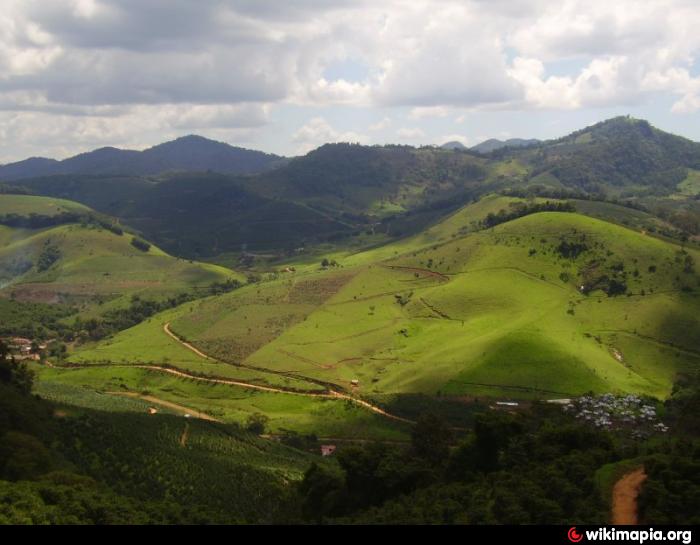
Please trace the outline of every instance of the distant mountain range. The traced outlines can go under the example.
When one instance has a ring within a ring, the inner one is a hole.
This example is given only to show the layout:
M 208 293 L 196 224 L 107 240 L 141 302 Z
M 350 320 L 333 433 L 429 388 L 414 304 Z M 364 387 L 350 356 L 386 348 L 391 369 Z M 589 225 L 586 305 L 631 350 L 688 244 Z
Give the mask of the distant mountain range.
M 468 150 L 480 153 L 489 153 L 507 147 L 514 148 L 527 146 L 541 143 L 541 141 L 537 139 L 530 139 L 512 138 L 507 140 L 489 139 L 484 141 L 472 147 L 468 147 L 458 141 L 450 141 L 445 143 L 440 146 L 443 149 L 456 150 L 460 150 L 464 151 Z
M 284 249 L 357 235 L 381 223 L 381 230 L 395 236 L 411 233 L 448 211 L 489 192 L 505 190 L 552 192 L 569 191 L 635 201 L 647 207 L 667 206 L 669 218 L 687 217 L 684 228 L 688 233 L 700 234 L 700 144 L 654 128 L 647 121 L 619 116 L 567 135 L 532 146 L 508 144 L 487 153 L 453 151 L 436 147 L 372 146 L 345 143 L 327 144 L 302 156 L 288 159 L 235 148 L 196 137 L 183 138 L 142 152 L 103 149 L 59 162 L 35 159 L 27 161 L 34 169 L 64 168 L 99 174 L 61 174 L 22 179 L 20 185 L 36 194 L 73 200 L 113 216 L 143 232 L 145 236 L 168 251 L 191 258 L 249 249 Z M 262 169 L 253 175 L 241 176 L 230 172 L 251 172 L 253 168 Z M 138 172 L 156 173 L 179 170 L 153 178 Z M 133 168 L 136 174 L 123 174 L 125 167 Z M 108 175 L 121 164 L 121 173 Z
M 541 143 L 541 141 L 537 139 L 530 139 L 512 138 L 507 140 L 491 139 L 487 140 L 470 148 L 472 151 L 476 151 L 480 153 L 489 153 L 496 150 L 508 147 L 514 148 L 527 146 Z
M 0 180 L 8 181 L 54 175 L 121 175 L 138 176 L 180 171 L 196 172 L 211 171 L 228 174 L 250 174 L 263 172 L 285 163 L 286 159 L 277 155 L 236 147 L 195 135 L 190 135 L 152 147 L 143 151 L 125 150 L 112 147 L 105 147 L 71 157 L 61 161 L 44 158 L 31 158 L 21 161 L 0 166 Z

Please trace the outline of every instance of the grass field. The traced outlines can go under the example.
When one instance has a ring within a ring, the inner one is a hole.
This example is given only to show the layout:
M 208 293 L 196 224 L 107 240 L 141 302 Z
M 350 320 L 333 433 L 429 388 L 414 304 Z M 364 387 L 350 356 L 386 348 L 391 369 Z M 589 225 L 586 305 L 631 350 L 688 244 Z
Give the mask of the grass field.
M 305 434 L 312 433 L 322 437 L 368 438 L 401 440 L 406 438 L 407 427 L 390 421 L 344 400 L 321 399 L 285 394 L 259 392 L 236 386 L 206 384 L 182 379 L 143 369 L 119 367 L 97 367 L 74 369 L 59 369 L 43 368 L 39 371 L 37 393 L 73 405 L 87 406 L 86 398 L 94 405 L 94 392 L 101 392 L 98 396 L 102 403 L 119 406 L 128 401 L 130 406 L 140 401 L 112 396 L 104 396 L 104 392 L 132 392 L 143 393 L 204 412 L 225 422 L 244 424 L 250 414 L 263 413 L 269 417 L 268 432 L 273 433 L 292 431 Z
M 48 216 L 54 216 L 64 212 L 90 212 L 88 207 L 76 202 L 58 198 L 38 196 L 4 194 L 0 197 L 0 215 L 11 214 L 15 214 L 21 216 L 26 216 L 33 214 Z
M 230 278 L 244 280 L 243 276 L 223 267 L 181 259 L 170 256 L 153 245 L 145 252 L 131 245 L 133 235 L 126 233 L 120 235 L 94 225 L 67 224 L 43 229 L 14 229 L 0 225 L 0 287 L 19 300 L 49 303 L 65 303 L 81 305 L 84 317 L 94 316 L 107 310 L 126 305 L 133 294 L 158 298 L 196 288 L 204 288 L 214 282 L 220 282 Z M 38 213 L 49 215 L 51 211 L 83 209 L 82 205 L 56 199 L 28 196 L 2 195 L 2 210 L 19 214 Z
M 353 258 L 355 263 L 338 270 L 319 271 L 312 268 L 177 309 L 171 314 L 173 330 L 207 353 L 225 360 L 334 383 L 364 396 L 403 393 L 524 397 L 566 397 L 590 391 L 637 392 L 662 397 L 668 395 L 675 373 L 700 364 L 700 328 L 695 314 L 699 306 L 697 273 L 684 271 L 686 255 L 698 260 L 697 252 L 682 253 L 681 248 L 610 223 L 571 213 L 539 213 L 484 230 L 451 237 L 467 221 L 463 210 L 421 236 Z M 581 294 L 580 285 L 616 275 L 626 283 L 627 294 L 610 297 L 600 289 Z M 475 207 L 473 218 L 507 206 L 507 202 L 493 197 Z M 571 259 L 557 253 L 562 242 L 587 246 L 581 255 Z M 152 324 L 136 326 L 132 335 L 153 339 Z M 88 358 L 110 348 L 103 343 Z M 128 342 L 134 348 L 146 343 Z
M 70 355 L 70 361 L 89 363 L 166 363 L 191 372 L 283 387 L 319 387 L 304 379 L 337 386 L 353 395 L 378 400 L 393 396 L 440 396 L 448 399 L 477 398 L 540 399 L 570 397 L 589 392 L 631 392 L 666 398 L 678 373 L 700 367 L 700 279 L 696 271 L 700 253 L 648 235 L 640 228 L 649 216 L 627 209 L 629 227 L 575 213 L 547 212 L 533 214 L 483 230 L 478 221 L 521 200 L 493 195 L 458 211 L 418 235 L 360 253 L 336 254 L 340 266 L 323 269 L 316 263 L 296 263 L 296 272 L 280 273 L 227 294 L 201 299 L 167 311 L 99 343 L 83 346 Z M 138 389 L 147 374 L 150 387 L 172 401 L 214 412 L 225 420 L 239 421 L 252 411 L 269 413 L 273 427 L 357 436 L 361 433 L 387 437 L 403 433 L 392 423 L 343 402 L 248 391 L 227 386 L 190 385 L 174 377 L 157 377 L 133 368 L 130 387 Z M 94 388 L 106 388 L 109 372 L 125 373 L 129 370 L 100 368 L 68 372 L 75 385 L 89 378 Z M 163 324 L 170 323 L 173 333 L 215 359 L 204 359 L 164 333 Z M 602 216 L 613 216 L 619 207 L 605 205 L 590 208 Z M 57 380 L 50 374 L 41 380 Z
M 700 171 L 691 169 L 689 169 L 687 177 L 678 185 L 679 192 L 685 196 L 694 196 L 700 194 Z

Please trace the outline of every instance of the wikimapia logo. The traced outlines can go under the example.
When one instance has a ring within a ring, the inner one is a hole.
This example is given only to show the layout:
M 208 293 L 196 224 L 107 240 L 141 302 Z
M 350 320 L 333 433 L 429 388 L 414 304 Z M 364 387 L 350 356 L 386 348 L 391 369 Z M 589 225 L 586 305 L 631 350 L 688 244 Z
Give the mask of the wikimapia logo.
M 585 537 L 587 541 L 625 541 L 638 543 L 642 544 L 648 541 L 679 541 L 686 545 L 692 542 L 692 530 L 655 530 L 651 528 L 643 530 L 619 530 L 615 528 L 609 528 L 601 527 L 596 530 L 586 530 L 580 534 L 575 527 L 571 527 L 567 533 L 567 537 L 571 543 L 580 543 Z

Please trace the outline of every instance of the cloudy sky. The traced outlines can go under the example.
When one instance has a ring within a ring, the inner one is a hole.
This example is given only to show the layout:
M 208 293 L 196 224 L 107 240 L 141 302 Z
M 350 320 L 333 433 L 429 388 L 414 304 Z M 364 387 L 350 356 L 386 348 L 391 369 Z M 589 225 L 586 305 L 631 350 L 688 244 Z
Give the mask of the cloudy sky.
M 304 153 L 325 142 L 436 144 L 455 139 L 471 146 L 488 137 L 555 137 L 608 117 L 625 114 L 648 119 L 659 127 L 700 141 L 700 2 L 696 0 L 283 0 L 3 0 L 0 15 L 0 163 L 32 156 L 61 157 L 105 145 L 140 149 L 182 135 L 196 133 L 237 145 L 288 155 Z

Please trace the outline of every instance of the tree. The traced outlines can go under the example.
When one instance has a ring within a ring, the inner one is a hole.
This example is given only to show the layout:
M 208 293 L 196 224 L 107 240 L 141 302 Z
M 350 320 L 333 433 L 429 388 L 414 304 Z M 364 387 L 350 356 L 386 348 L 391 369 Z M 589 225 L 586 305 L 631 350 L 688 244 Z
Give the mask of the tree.
M 414 452 L 418 456 L 433 463 L 442 463 L 447 459 L 449 452 L 449 448 L 452 437 L 452 432 L 445 420 L 433 414 L 424 414 L 418 420 L 412 431 L 412 435 L 411 439 Z
M 150 244 L 142 239 L 137 237 L 133 237 L 131 241 L 132 246 L 144 252 L 148 252 L 151 246 Z
M 38 438 L 16 431 L 7 431 L 0 442 L 0 474 L 4 479 L 13 480 L 22 480 L 31 479 L 49 470 L 51 463 L 49 452 Z
M 341 475 L 326 468 L 318 465 L 314 462 L 306 472 L 302 481 L 299 486 L 299 491 L 302 497 L 302 513 L 306 518 L 313 519 L 320 522 L 326 516 L 337 514 L 341 506 L 344 493 L 344 480 Z
M 261 413 L 252 413 L 247 419 L 246 424 L 246 428 L 249 432 L 254 433 L 258 435 L 262 435 L 265 431 L 269 418 L 265 415 Z
M 28 368 L 24 362 L 16 362 L 12 356 L 8 347 L 4 342 L 0 341 L 0 381 L 13 386 L 23 393 L 28 394 L 31 392 L 34 376 L 32 371 Z

